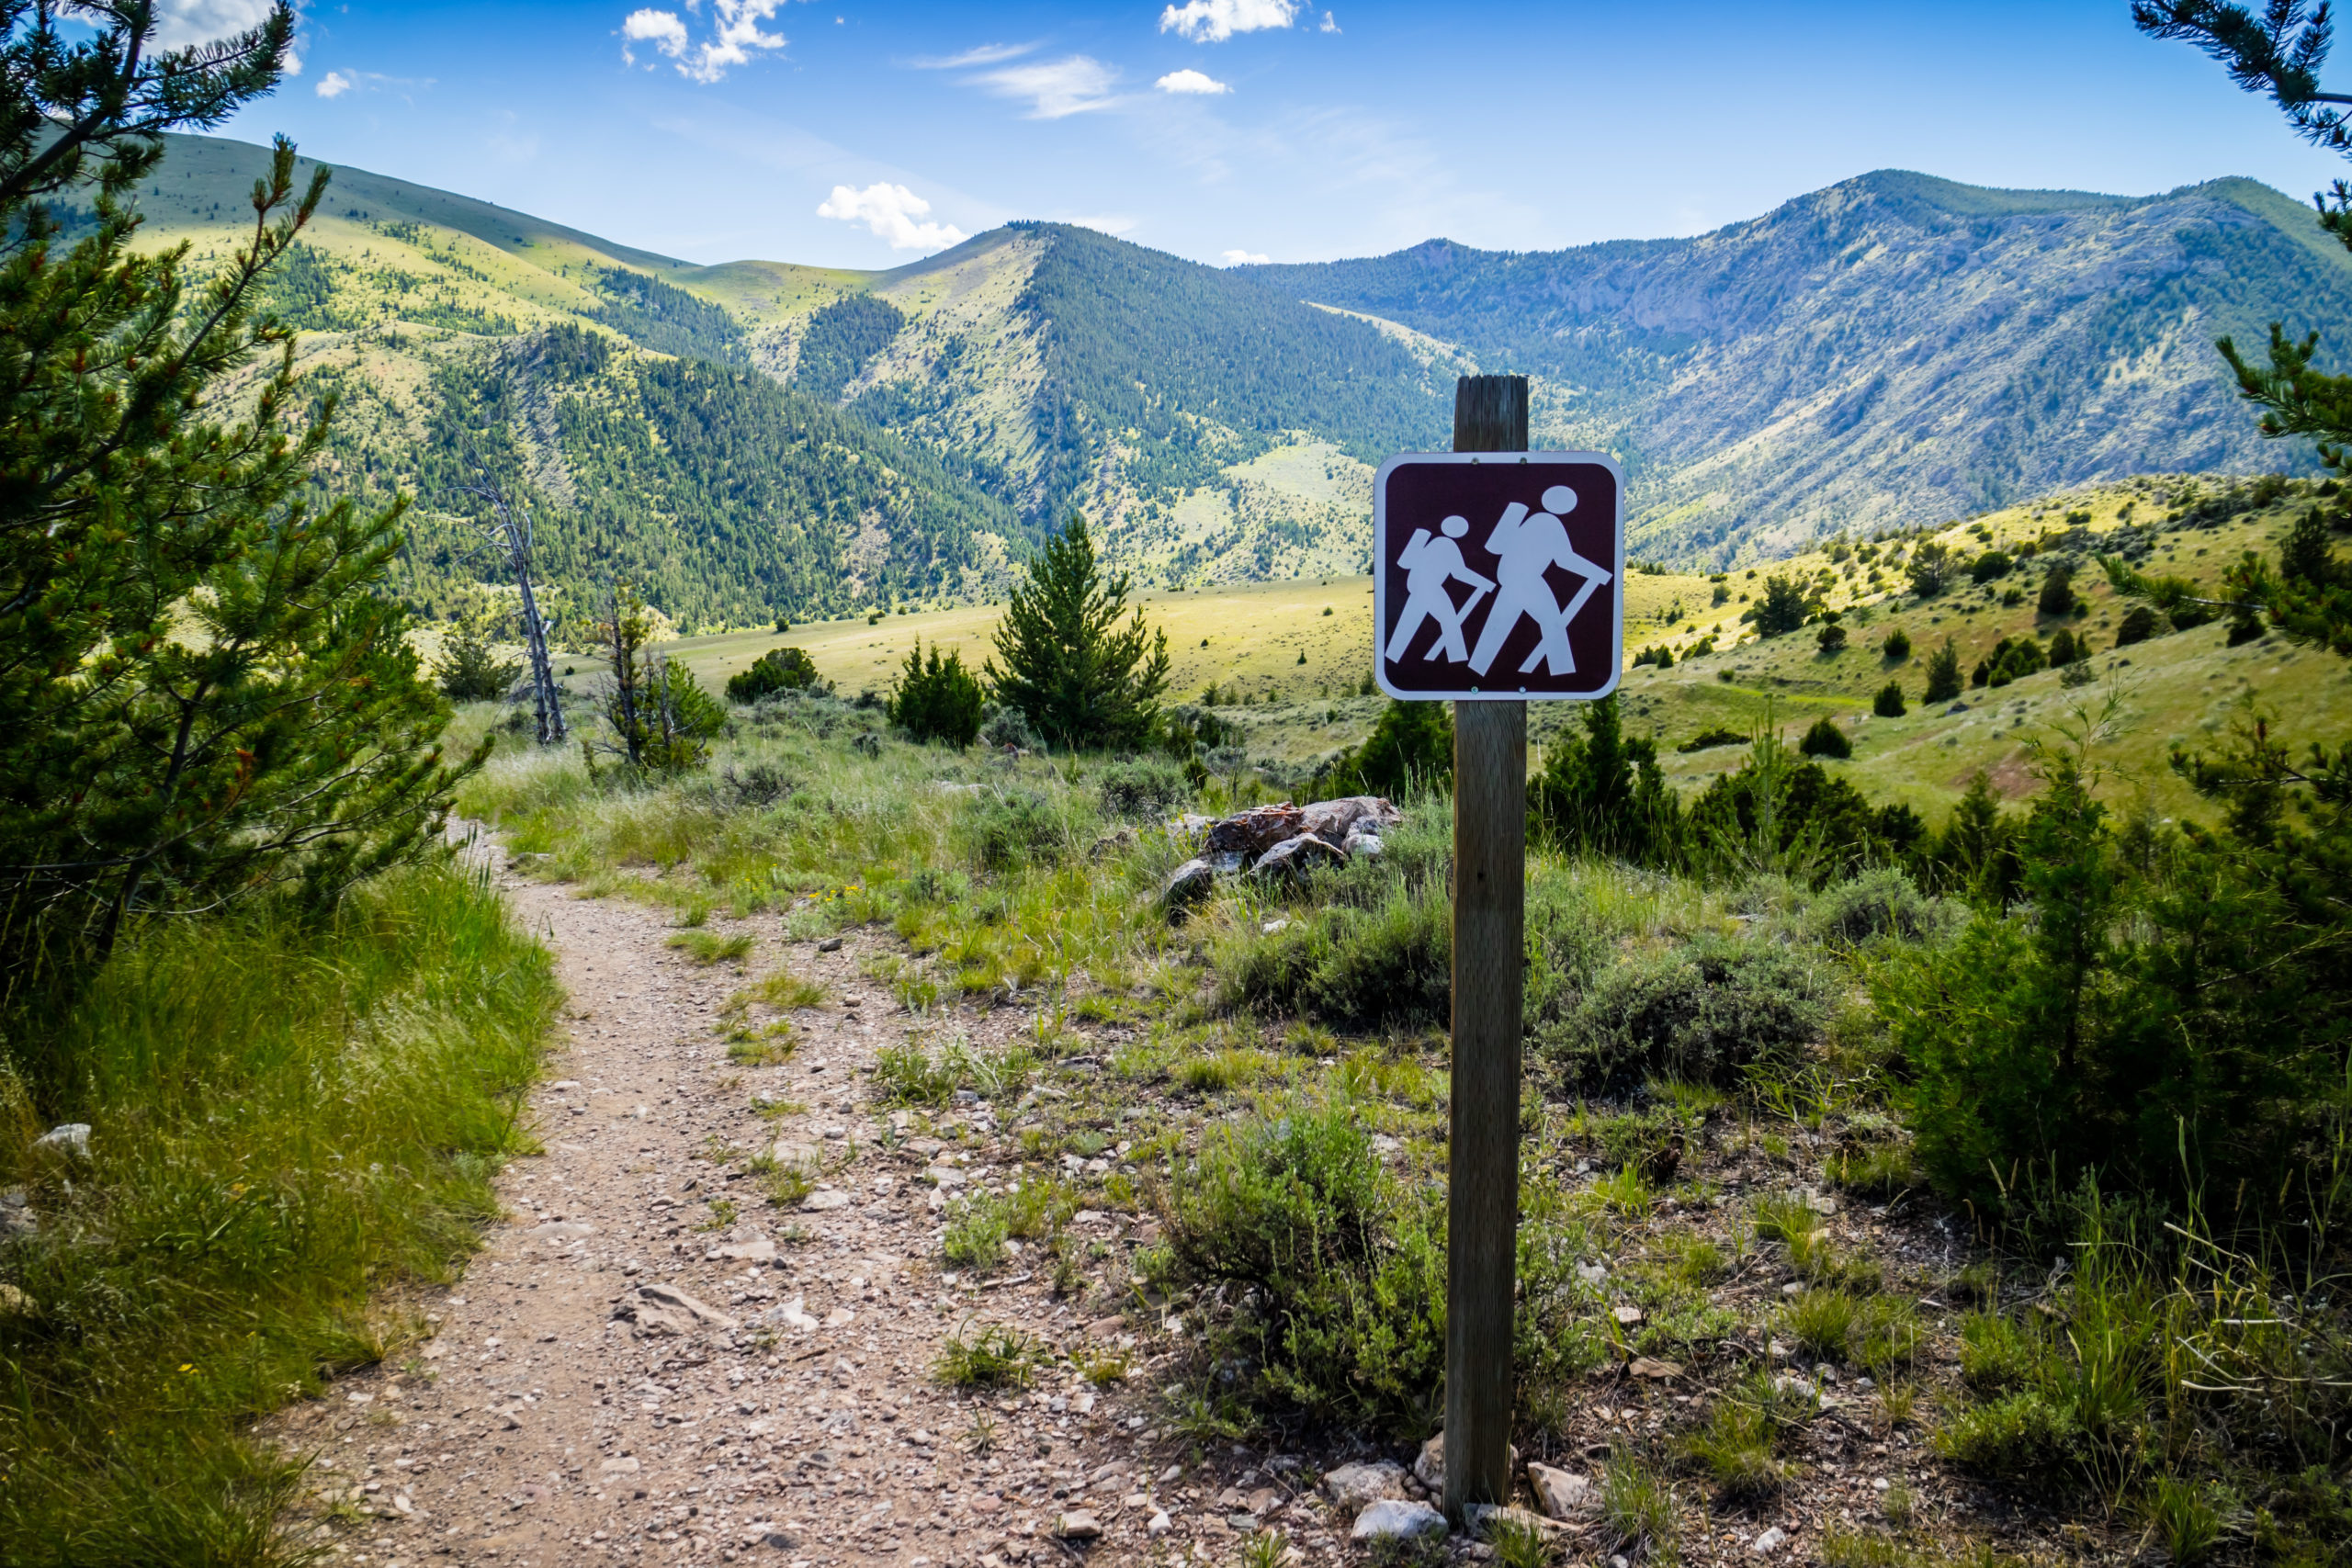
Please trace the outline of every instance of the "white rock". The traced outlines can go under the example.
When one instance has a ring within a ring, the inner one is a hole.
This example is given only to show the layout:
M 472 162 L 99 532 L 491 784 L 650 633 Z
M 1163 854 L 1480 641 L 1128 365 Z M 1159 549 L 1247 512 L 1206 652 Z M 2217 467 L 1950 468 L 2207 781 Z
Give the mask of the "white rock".
M 847 1207 L 851 1196 L 845 1191 L 833 1189 L 820 1189 L 808 1194 L 800 1206 L 805 1212 L 825 1212 Z
M 775 1243 L 766 1237 L 755 1237 L 746 1240 L 728 1243 L 711 1249 L 707 1255 L 708 1258 L 754 1262 L 773 1262 L 778 1255 Z
M 672 1285 L 650 1281 L 638 1287 L 616 1307 L 615 1316 L 635 1322 L 639 1336 L 664 1334 L 688 1335 L 707 1325 L 720 1328 L 735 1328 L 736 1320 Z
M 1382 1461 L 1369 1463 L 1349 1463 L 1324 1474 L 1322 1485 L 1330 1501 L 1343 1509 L 1360 1510 L 1375 1501 L 1402 1498 L 1405 1495 L 1405 1470 L 1394 1461 Z
M 1587 1285 L 1597 1287 L 1605 1283 L 1609 1278 L 1609 1272 L 1605 1266 L 1597 1263 L 1578 1264 L 1575 1271 L 1579 1281 Z
M 1779 1552 L 1788 1540 L 1787 1532 L 1776 1525 L 1767 1529 L 1756 1538 L 1750 1547 L 1751 1553 L 1760 1556 L 1770 1556 Z
M 1157 1540 L 1168 1535 L 1172 1529 L 1172 1522 L 1166 1511 L 1155 1509 L 1147 1524 L 1147 1534 L 1149 1539 Z
M 1357 1516 L 1350 1538 L 1359 1543 L 1375 1540 L 1443 1537 L 1449 1529 L 1444 1516 L 1426 1504 L 1406 1500 L 1385 1499 L 1373 1503 Z
M 77 1157 L 88 1157 L 92 1126 L 87 1123 L 64 1123 L 54 1128 L 36 1140 L 32 1146 L 35 1150 L 63 1153 Z
M 1589 1477 L 1539 1462 L 1530 1462 L 1526 1468 L 1530 1485 L 1544 1514 L 1556 1520 L 1586 1517 L 1597 1511 L 1598 1498 Z
M 623 1456 L 605 1460 L 600 1466 L 600 1474 L 637 1473 L 639 1469 L 639 1461 L 633 1457 Z
M 1412 1474 L 1432 1493 L 1442 1492 L 1445 1464 L 1444 1433 L 1439 1432 L 1425 1442 L 1413 1466 Z M 1520 1453 L 1514 1445 L 1508 1450 L 1508 1464 L 1516 1469 L 1520 1461 Z
M 1102 1533 L 1102 1526 L 1091 1513 L 1084 1510 L 1075 1510 L 1059 1516 L 1055 1526 L 1055 1534 L 1065 1540 L 1089 1541 L 1100 1539 Z

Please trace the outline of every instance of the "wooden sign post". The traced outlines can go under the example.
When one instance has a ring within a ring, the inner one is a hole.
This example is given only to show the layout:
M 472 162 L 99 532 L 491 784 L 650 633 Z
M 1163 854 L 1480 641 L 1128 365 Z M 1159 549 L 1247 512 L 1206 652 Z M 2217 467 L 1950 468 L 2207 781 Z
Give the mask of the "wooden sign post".
M 1511 1490 L 1508 1459 L 1511 1417 L 1523 973 L 1526 701 L 1470 700 L 1455 702 L 1454 781 L 1455 786 L 1449 1180 L 1449 1235 L 1443 1508 L 1459 1518 L 1465 1504 L 1506 1502 Z M 1523 376 L 1463 377 L 1457 383 L 1453 446 L 1456 452 L 1526 452 L 1528 446 L 1528 383 Z
M 1603 698 L 1616 688 L 1623 660 L 1623 473 L 1605 453 L 1529 453 L 1528 382 L 1520 376 L 1463 377 L 1457 387 L 1453 452 L 1399 455 L 1382 467 L 1374 484 L 1375 672 L 1380 687 L 1396 699 L 1455 702 L 1455 803 L 1444 1506 L 1449 1514 L 1509 1498 L 1524 946 L 1527 701 Z

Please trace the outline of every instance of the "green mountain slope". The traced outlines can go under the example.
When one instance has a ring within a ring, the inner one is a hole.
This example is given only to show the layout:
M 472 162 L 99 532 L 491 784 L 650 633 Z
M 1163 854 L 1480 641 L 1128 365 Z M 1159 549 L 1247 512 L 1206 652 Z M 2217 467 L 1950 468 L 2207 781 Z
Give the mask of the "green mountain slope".
M 2262 442 L 2234 400 L 2211 340 L 2225 333 L 2258 342 L 2274 318 L 2324 326 L 2352 314 L 2352 259 L 2320 232 L 2309 210 L 2251 181 L 2230 179 L 2142 200 L 2071 192 L 1987 191 L 1914 174 L 1883 171 L 1811 194 L 1758 219 L 1687 241 L 1615 243 L 1555 253 L 1487 253 L 1441 241 L 1374 260 L 1252 269 L 1271 287 L 1394 321 L 1461 346 L 1480 363 L 1538 375 L 1538 426 L 1548 438 L 1615 447 L 1634 473 L 1635 534 L 1645 550 L 1720 565 L 1785 553 L 1826 532 L 1941 520 L 2062 487 L 2154 470 L 2306 468 L 2308 450 Z

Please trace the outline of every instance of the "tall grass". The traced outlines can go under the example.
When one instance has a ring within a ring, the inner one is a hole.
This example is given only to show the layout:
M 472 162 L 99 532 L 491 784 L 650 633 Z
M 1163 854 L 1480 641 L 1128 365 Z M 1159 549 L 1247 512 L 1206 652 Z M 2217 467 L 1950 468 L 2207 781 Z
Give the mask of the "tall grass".
M 274 1532 L 300 1466 L 264 1451 L 241 1433 L 247 1419 L 319 1386 L 323 1373 L 382 1357 L 406 1331 L 380 1314 L 379 1292 L 403 1278 L 443 1279 L 494 1212 L 492 1176 L 525 1143 L 516 1118 L 559 998 L 547 954 L 508 919 L 488 882 L 440 864 L 396 874 L 354 895 L 325 922 L 305 926 L 271 908 L 140 930 L 69 1011 L 7 1020 L 0 1178 L 25 1190 L 43 1223 L 38 1235 L 0 1250 L 0 1271 L 26 1301 L 0 1319 L 0 1559 L 11 1564 L 274 1564 L 301 1555 Z M 88 1160 L 36 1156 L 27 1132 L 66 1120 L 93 1125 Z

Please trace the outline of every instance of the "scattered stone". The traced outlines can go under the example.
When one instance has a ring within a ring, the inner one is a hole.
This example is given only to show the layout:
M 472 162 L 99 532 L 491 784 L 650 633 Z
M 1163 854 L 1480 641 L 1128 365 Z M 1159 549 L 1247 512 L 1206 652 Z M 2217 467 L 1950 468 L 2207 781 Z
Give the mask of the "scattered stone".
M 1552 1519 L 1565 1520 L 1585 1518 L 1598 1512 L 1599 1497 L 1589 1477 L 1539 1462 L 1530 1462 L 1527 1467 L 1528 1481 L 1542 1511 Z
M 1405 1500 L 1385 1499 L 1372 1503 L 1358 1515 L 1351 1533 L 1351 1540 L 1359 1543 L 1385 1540 L 1412 1540 L 1444 1537 L 1449 1531 L 1444 1516 L 1424 1503 Z
M 1280 805 L 1256 807 L 1219 821 L 1209 829 L 1204 843 L 1204 853 L 1238 853 L 1247 857 L 1262 856 L 1278 844 L 1303 832 L 1305 811 L 1285 802 Z
M 1532 1531 L 1543 1538 L 1565 1537 L 1567 1533 L 1562 1526 L 1551 1519 L 1518 1506 L 1472 1503 L 1464 1508 L 1464 1521 L 1472 1536 L 1481 1539 L 1490 1537 L 1499 1525 L 1511 1524 Z
M 1787 1532 L 1780 1527 L 1775 1526 L 1768 1529 L 1755 1539 L 1750 1547 L 1751 1553 L 1760 1556 L 1770 1556 L 1779 1552 L 1788 1540 Z
M 526 1234 L 532 1238 L 547 1240 L 564 1240 L 583 1238 L 595 1234 L 595 1227 L 583 1222 L 552 1221 L 535 1226 Z
M 735 1319 L 673 1286 L 655 1281 L 639 1285 L 622 1299 L 614 1314 L 616 1318 L 635 1322 L 639 1336 L 671 1334 L 683 1336 L 693 1334 L 706 1325 L 730 1329 L 738 1325 Z
M 89 1157 L 89 1141 L 92 1131 L 90 1123 L 62 1123 L 34 1141 L 32 1148 L 37 1151 L 61 1153 L 75 1157 Z
M 838 936 L 822 939 L 817 945 L 817 951 L 821 953 L 828 953 L 841 951 L 843 945 L 843 939 Z
M 639 1460 L 628 1455 L 604 1460 L 600 1465 L 600 1474 L 636 1474 L 640 1468 Z
M 1404 1498 L 1406 1472 L 1403 1467 L 1388 1460 L 1372 1462 L 1345 1464 L 1325 1474 L 1322 1484 L 1331 1502 L 1343 1509 L 1359 1510 L 1377 1501 Z
M 1685 1369 L 1679 1363 L 1644 1357 L 1635 1359 L 1628 1369 L 1634 1377 L 1663 1382 L 1669 1381 L 1680 1376 Z
M 739 1233 L 737 1238 L 711 1249 L 707 1258 L 764 1263 L 775 1261 L 778 1255 L 775 1242 L 764 1236 L 743 1236 Z
M 1644 1314 L 1640 1308 L 1630 1305 L 1620 1305 L 1612 1309 L 1611 1315 L 1619 1325 L 1629 1327 L 1638 1325 L 1644 1320 Z
M 840 1209 L 847 1206 L 851 1201 L 848 1192 L 836 1189 L 821 1188 L 807 1195 L 800 1206 L 804 1212 L 823 1212 Z
M 1092 1541 L 1100 1539 L 1102 1533 L 1102 1526 L 1093 1514 L 1084 1510 L 1075 1510 L 1060 1515 L 1057 1520 L 1054 1533 L 1062 1540 L 1075 1541 Z
M 37 1307 L 32 1298 L 15 1285 L 0 1283 L 0 1316 L 32 1316 L 37 1314 Z
M 1170 1517 L 1164 1510 L 1155 1509 L 1147 1524 L 1146 1529 L 1148 1538 L 1157 1541 L 1168 1535 L 1172 1529 L 1172 1522 Z

